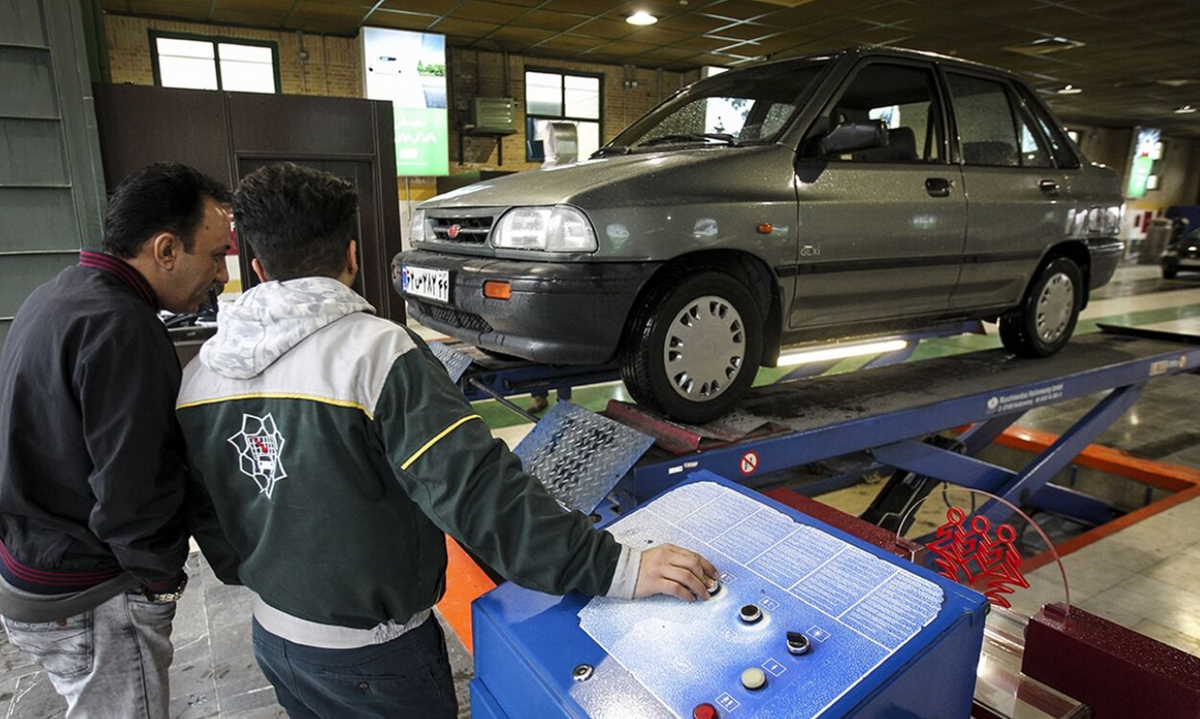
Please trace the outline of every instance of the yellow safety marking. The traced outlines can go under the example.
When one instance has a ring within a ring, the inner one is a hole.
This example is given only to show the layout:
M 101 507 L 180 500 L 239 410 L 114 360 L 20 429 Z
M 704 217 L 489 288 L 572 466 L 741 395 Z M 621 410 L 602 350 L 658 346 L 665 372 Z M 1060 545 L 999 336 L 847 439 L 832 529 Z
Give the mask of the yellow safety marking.
M 427 451 L 458 427 L 463 424 L 471 420 L 476 419 L 483 420 L 478 414 L 465 417 L 455 422 L 429 441 L 403 463 L 401 469 L 406 470 Z
M 176 407 L 177 411 L 186 408 L 211 404 L 249 399 L 295 399 L 312 401 L 342 407 L 357 409 L 363 412 L 367 417 L 373 421 L 374 417 L 362 404 L 351 401 L 308 395 L 281 393 L 259 393 L 253 394 L 233 395 L 181 404 Z

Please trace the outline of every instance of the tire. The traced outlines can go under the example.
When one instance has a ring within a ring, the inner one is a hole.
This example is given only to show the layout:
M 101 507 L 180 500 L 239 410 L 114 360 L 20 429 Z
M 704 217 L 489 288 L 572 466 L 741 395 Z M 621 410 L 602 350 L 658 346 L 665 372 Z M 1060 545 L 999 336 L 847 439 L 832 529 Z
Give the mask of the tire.
M 1049 262 L 1036 276 L 1020 306 L 1002 316 L 999 323 L 1000 337 L 1005 348 L 1019 356 L 1031 358 L 1048 357 L 1058 352 L 1067 344 L 1075 328 L 1084 297 L 1083 276 L 1078 266 L 1071 259 L 1059 257 Z
M 1169 269 L 1164 266 L 1162 269 L 1162 275 L 1163 279 L 1169 280 L 1177 278 L 1178 270 L 1176 269 Z
M 622 377 L 632 397 L 641 404 L 683 422 L 695 424 L 710 421 L 728 412 L 752 385 L 760 363 L 764 335 L 761 310 L 746 286 L 733 276 L 719 271 L 703 269 L 666 277 L 662 288 L 648 296 L 630 321 L 620 353 Z M 688 348 L 698 348 L 695 354 L 686 353 Z
M 475 346 L 475 348 L 490 358 L 503 361 L 524 361 L 523 358 L 517 356 L 491 350 L 483 347 Z

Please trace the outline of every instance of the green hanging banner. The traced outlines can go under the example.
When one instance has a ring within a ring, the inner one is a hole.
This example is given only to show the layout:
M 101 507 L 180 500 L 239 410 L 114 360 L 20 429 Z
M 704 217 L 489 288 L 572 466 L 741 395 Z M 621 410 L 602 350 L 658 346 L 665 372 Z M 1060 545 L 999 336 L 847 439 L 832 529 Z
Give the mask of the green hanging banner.
M 447 104 L 445 36 L 441 35 L 370 27 L 364 27 L 362 33 L 366 96 L 372 100 L 390 100 L 393 104 L 397 176 L 444 176 L 449 174 L 449 130 Z

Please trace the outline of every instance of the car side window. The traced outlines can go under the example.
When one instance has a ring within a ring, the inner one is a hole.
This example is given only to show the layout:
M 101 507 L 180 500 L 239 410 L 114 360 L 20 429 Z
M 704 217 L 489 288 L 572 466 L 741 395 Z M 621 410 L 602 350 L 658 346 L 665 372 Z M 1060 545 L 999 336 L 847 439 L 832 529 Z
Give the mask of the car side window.
M 1021 148 L 1020 163 L 1022 167 L 1049 168 L 1054 166 L 1044 140 L 1039 131 L 1033 126 L 1026 113 L 1022 112 L 1016 117 L 1021 134 Z
M 1004 83 L 950 72 L 947 74 L 964 164 L 971 165 L 1021 167 L 1025 142 L 1019 143 L 1013 110 Z
M 1060 168 L 1079 168 L 1079 162 L 1069 145 L 1069 141 L 1057 124 L 1040 103 L 1035 100 L 1025 88 L 1017 89 L 1029 111 L 1033 116 L 1036 123 L 1040 128 L 1049 145 L 1055 161 Z
M 834 156 L 830 159 L 861 162 L 904 163 L 938 162 L 943 159 L 943 136 L 940 109 L 932 70 L 906 65 L 871 63 L 858 72 L 833 106 L 828 119 L 831 128 L 843 123 L 870 120 L 883 120 L 889 129 L 888 146 Z

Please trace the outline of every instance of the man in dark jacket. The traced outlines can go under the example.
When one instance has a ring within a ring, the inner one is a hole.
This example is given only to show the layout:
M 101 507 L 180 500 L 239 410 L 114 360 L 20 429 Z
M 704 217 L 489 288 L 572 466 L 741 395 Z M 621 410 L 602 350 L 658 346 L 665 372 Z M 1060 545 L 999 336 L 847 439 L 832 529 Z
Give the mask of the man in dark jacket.
M 257 660 L 292 719 L 390 717 L 455 718 L 458 710 L 441 628 L 430 612 L 445 590 L 446 532 L 511 581 L 547 593 L 581 592 L 629 599 L 663 593 L 687 600 L 708 599 L 717 570 L 696 553 L 667 544 L 642 551 L 616 542 L 608 532 L 597 532 L 581 512 L 565 512 L 485 425 L 422 341 L 404 327 L 374 316 L 372 307 L 351 289 L 358 267 L 354 227 L 357 198 L 351 183 L 313 169 L 285 165 L 262 168 L 245 178 L 234 201 L 239 236 L 255 250 L 254 269 L 263 281 L 222 312 L 217 333 L 186 368 L 177 411 L 197 475 L 206 484 L 231 547 L 200 545 L 215 567 L 238 563 L 236 576 L 255 593 L 253 633 Z
M 102 251 L 82 250 L 78 262 L 30 294 L 12 324 L 0 362 L 0 611 L 11 642 L 39 662 L 69 706 L 68 716 L 150 718 L 167 717 L 169 695 L 167 673 L 173 655 L 169 636 L 177 600 L 187 580 L 182 570 L 189 542 L 180 512 L 186 489 L 185 448 L 173 410 L 182 371 L 158 311 L 195 312 L 215 283 L 228 281 L 225 261 L 230 235 L 227 190 L 190 167 L 158 163 L 129 176 L 117 189 L 106 210 Z

